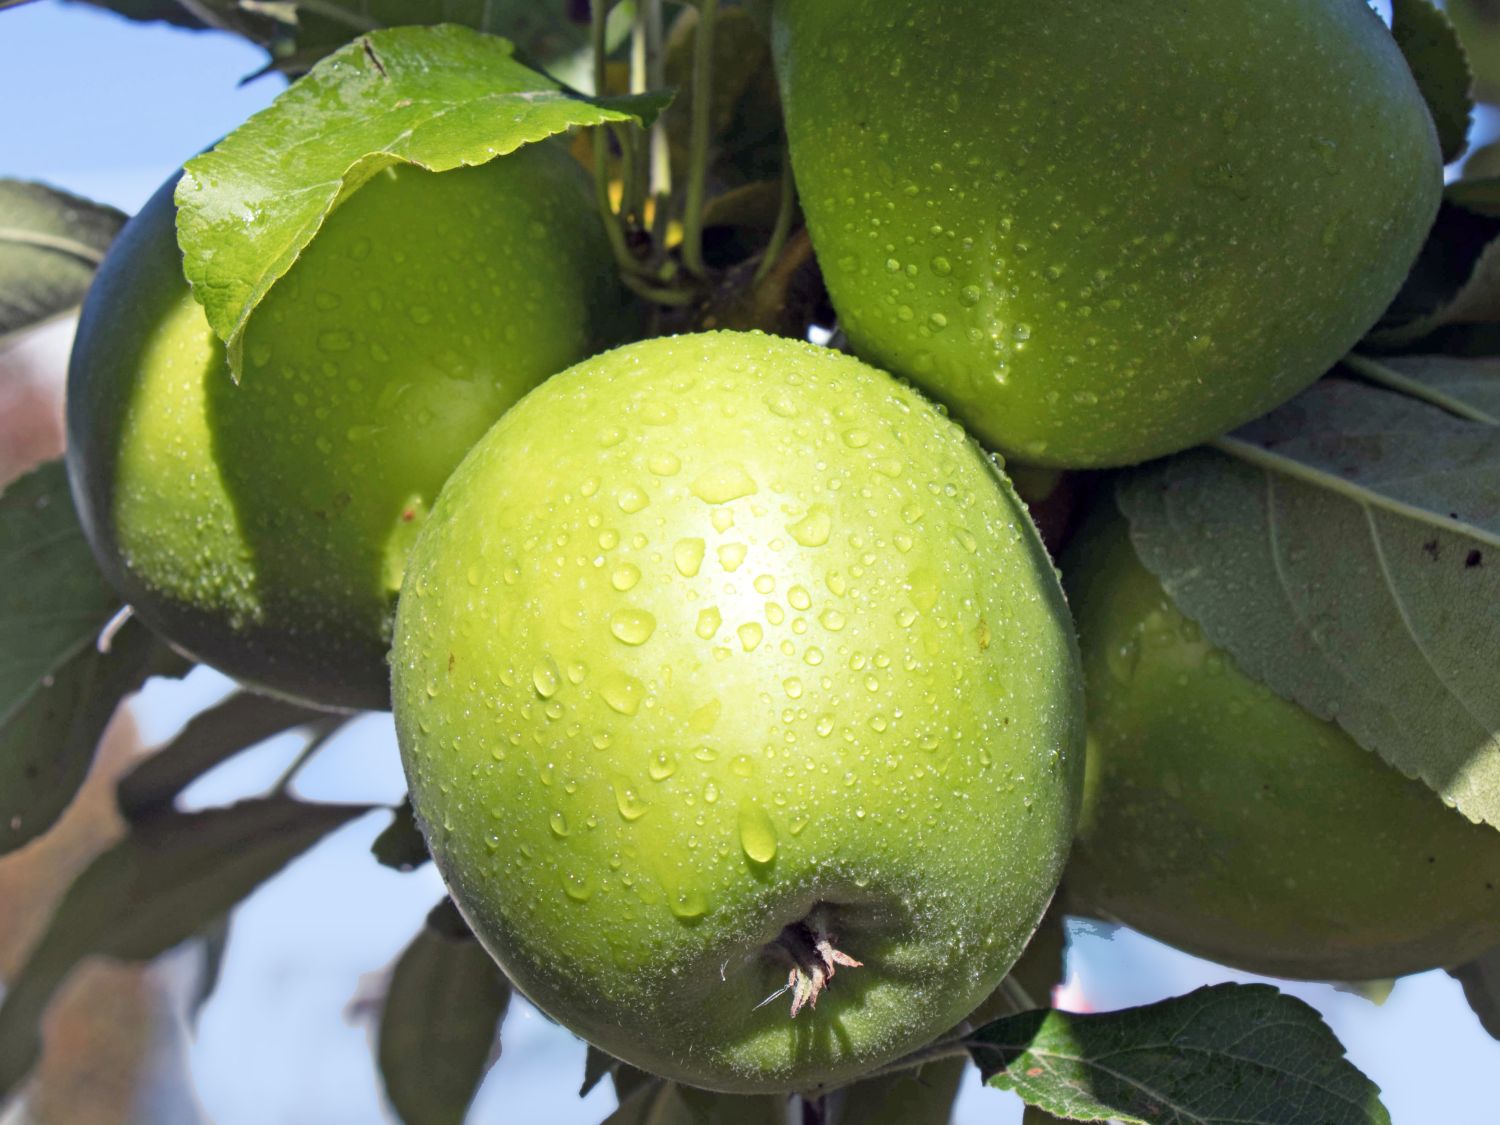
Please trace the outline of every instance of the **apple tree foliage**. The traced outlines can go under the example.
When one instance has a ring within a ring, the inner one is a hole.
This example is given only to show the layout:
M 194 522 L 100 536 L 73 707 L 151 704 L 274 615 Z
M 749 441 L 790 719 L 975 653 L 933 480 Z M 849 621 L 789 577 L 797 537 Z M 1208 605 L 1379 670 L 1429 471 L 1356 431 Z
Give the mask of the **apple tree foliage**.
M 189 164 L 178 198 L 185 269 L 239 379 L 244 323 L 342 202 L 382 168 L 408 162 L 436 172 L 484 162 L 549 137 L 563 137 L 592 173 L 621 278 L 640 300 L 650 335 L 727 326 L 803 337 L 815 325 L 839 334 L 796 199 L 772 71 L 768 3 L 709 0 L 362 0 L 254 2 L 247 0 L 87 0 L 126 17 L 239 36 L 266 50 L 262 81 L 294 80 L 272 106 Z M 1181 454 L 1115 473 L 1040 480 L 1035 515 L 1058 547 L 1079 494 L 1113 489 L 1141 558 L 1175 603 L 1251 676 L 1348 733 L 1476 823 L 1500 830 L 1500 587 L 1500 161 L 1481 150 L 1449 184 L 1429 239 L 1385 316 L 1323 380 L 1266 416 Z M 947 1036 L 850 1086 L 816 1097 L 712 1094 L 647 1075 L 591 1048 L 581 1092 L 608 1078 L 620 1096 L 611 1123 L 772 1122 L 944 1122 L 965 1065 L 1028 1102 L 1028 1121 L 1386 1123 L 1377 1091 L 1310 1008 L 1268 986 L 1216 986 L 1128 1011 L 1077 1016 L 1048 1006 L 1062 971 L 1062 926 L 1054 912 L 996 994 Z M 175 799 L 197 776 L 275 736 L 296 731 L 310 757 L 348 718 L 243 691 L 207 710 L 120 780 L 116 796 L 129 830 L 74 881 L 0 1004 L 0 1104 L 23 1095 L 49 1000 L 80 962 L 95 955 L 141 961 L 224 925 L 238 903 L 326 834 L 377 808 L 302 800 L 289 782 L 222 807 L 186 813 Z M 151 677 L 181 677 L 191 665 L 131 616 L 96 570 L 57 462 L 13 482 L 0 498 L 0 854 L 17 852 L 48 831 L 78 791 L 110 715 Z M 388 973 L 375 1051 L 388 1102 L 407 1123 L 459 1122 L 492 1064 L 505 1071 L 498 1032 L 512 989 L 445 899 Z M 124 215 L 38 183 L 0 181 L 0 344 L 75 309 Z M 1472 109 L 1470 70 L 1451 24 L 1428 0 L 1394 0 L 1393 31 L 1435 121 L 1445 160 L 1462 156 Z M 1500 1037 L 1500 969 L 1494 953 L 1451 969 L 1485 1028 Z M 409 871 L 429 860 L 409 804 L 401 804 L 373 847 L 376 862 Z M 1457 5 L 1485 71 L 1500 33 L 1485 3 Z

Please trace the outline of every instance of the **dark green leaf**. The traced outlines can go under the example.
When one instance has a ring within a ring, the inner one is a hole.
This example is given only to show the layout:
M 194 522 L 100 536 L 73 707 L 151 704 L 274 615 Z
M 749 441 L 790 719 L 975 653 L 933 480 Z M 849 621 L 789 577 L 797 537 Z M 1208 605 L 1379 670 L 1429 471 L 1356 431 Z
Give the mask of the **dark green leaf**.
M 1205 448 L 1156 463 L 1121 478 L 1117 491 L 1137 552 L 1177 605 L 1248 674 L 1320 717 L 1337 721 L 1354 739 L 1409 776 L 1419 777 L 1472 820 L 1500 826 L 1500 694 L 1493 689 L 1500 653 L 1500 527 L 1500 427 L 1349 379 L 1328 378 L 1268 416 Z
M 47 829 L 69 803 L 91 764 L 96 744 L 119 701 L 155 672 L 176 672 L 176 664 L 141 625 L 129 621 L 101 652 L 100 633 L 119 610 L 122 602 L 99 574 L 75 514 L 62 463 L 52 462 L 17 480 L 0 497 L 0 854 L 13 850 Z
M 10 335 L 77 308 L 110 242 L 127 217 L 119 211 L 37 183 L 0 178 L 0 346 Z
M 1451 184 L 1433 227 L 1400 292 L 1367 338 L 1372 346 L 1389 350 L 1407 348 L 1447 325 L 1492 321 L 1500 294 L 1500 190 L 1500 179 Z
M 176 672 L 177 658 L 140 623 L 131 619 L 115 633 L 106 652 L 92 646 L 75 653 L 10 713 L 0 731 L 0 854 L 15 850 L 50 828 L 68 807 L 88 773 L 98 745 L 120 702 L 157 672 Z
M 513 41 L 523 59 L 547 69 L 555 78 L 579 89 L 591 78 L 588 10 L 576 0 L 336 0 L 318 4 L 296 3 L 296 21 L 287 30 L 287 47 L 305 60 L 314 61 L 351 40 L 355 35 L 382 27 L 455 23 Z M 611 12 L 609 44 L 613 47 L 627 35 L 635 5 L 620 2 Z
M 331 210 L 382 169 L 406 161 L 434 171 L 479 164 L 576 126 L 651 120 L 666 100 L 663 96 L 590 100 L 564 91 L 555 82 L 515 61 L 509 42 L 452 25 L 429 28 L 397 28 L 368 34 L 332 55 L 211 151 L 190 161 L 176 191 L 179 235 L 185 252 L 185 269 L 215 331 L 225 340 L 232 372 L 242 372 L 242 332 L 250 313 L 306 246 Z
M 404 872 L 412 871 L 429 861 L 430 857 L 425 841 L 416 822 L 413 808 L 409 798 L 392 810 L 393 815 L 391 824 L 377 837 L 372 846 L 372 853 L 382 865 Z
M 1266 985 L 1225 984 L 1145 1007 L 1091 1016 L 1040 1010 L 1006 1018 L 973 1032 L 966 1042 L 986 1081 L 1064 1119 L 1088 1121 L 1113 1120 L 1156 1125 L 1388 1125 L 1390 1117 L 1379 1101 L 1379 1089 L 1345 1059 L 1343 1049 L 1313 1008 Z
M 600 1081 L 610 1075 L 617 1061 L 611 1056 L 591 1044 L 587 1048 L 584 1077 L 579 1092 L 579 1098 L 586 1097 Z
M 786 1095 L 732 1095 L 701 1090 L 654 1078 L 622 1097 L 618 1108 L 603 1125 L 785 1125 L 787 1099 Z
M 188 1015 L 195 1024 L 203 1006 L 212 996 L 218 985 L 230 934 L 230 917 L 225 915 L 207 925 L 200 934 L 198 940 L 203 962 L 200 974 L 188 1003 Z
M 1406 58 L 1435 122 L 1445 164 L 1455 160 L 1465 151 L 1475 103 L 1470 92 L 1472 77 L 1459 39 L 1447 17 L 1428 0 L 1392 0 L 1392 33 Z
M 968 1059 L 955 1058 L 935 1061 L 921 1067 L 863 1080 L 825 1095 L 825 1125 L 948 1125 Z
M 498 1032 L 512 993 L 508 982 L 494 962 L 469 932 L 449 901 L 443 902 L 398 960 L 392 972 L 381 1018 L 378 1040 L 379 1067 L 387 1096 L 405 1125 L 460 1125 L 482 1080 L 498 1052 Z
M 325 835 L 370 810 L 368 806 L 308 804 L 284 798 L 270 798 L 194 813 L 167 813 L 134 826 L 126 837 L 99 857 L 73 882 L 19 974 L 10 983 L 0 1007 L 0 1102 L 27 1075 L 39 1053 L 38 1025 L 55 990 L 83 958 L 96 954 L 129 960 L 147 960 L 202 931 Z
M 128 819 L 138 819 L 170 806 L 179 794 L 192 782 L 227 759 L 274 736 L 304 725 L 327 722 L 329 714 L 273 697 L 242 691 L 231 695 L 227 700 L 193 717 L 174 740 L 133 768 L 118 784 L 117 797 L 120 809 Z
M 1468 1003 L 1483 1027 L 1494 1038 L 1500 1041 L 1500 949 L 1496 949 L 1470 962 L 1449 970 L 1450 974 L 1461 983 Z

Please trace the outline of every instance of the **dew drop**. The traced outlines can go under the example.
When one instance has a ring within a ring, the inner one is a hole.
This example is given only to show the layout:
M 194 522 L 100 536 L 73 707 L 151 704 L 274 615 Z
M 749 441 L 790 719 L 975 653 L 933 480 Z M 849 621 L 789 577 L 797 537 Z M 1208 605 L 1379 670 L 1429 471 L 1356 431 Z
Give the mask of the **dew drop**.
M 615 569 L 611 577 L 611 583 L 614 589 L 623 592 L 632 589 L 639 581 L 641 577 L 641 572 L 638 567 L 631 563 L 624 563 Z
M 678 572 L 684 577 L 692 578 L 698 574 L 705 553 L 705 541 L 700 538 L 686 538 L 678 540 L 673 549 L 674 564 Z
M 739 626 L 737 633 L 744 651 L 752 652 L 759 646 L 763 638 L 763 629 L 758 623 L 751 622 Z
M 549 819 L 549 827 L 554 836 L 561 838 L 567 838 L 570 834 L 570 829 L 565 815 L 561 810 L 551 812 Z
M 788 529 L 794 540 L 802 546 L 811 548 L 825 545 L 830 537 L 832 526 L 832 515 L 827 506 L 814 504 L 804 518 Z
M 622 818 L 628 822 L 633 822 L 641 818 L 647 811 L 648 805 L 641 797 L 630 780 L 623 777 L 616 777 L 612 783 L 618 810 Z
M 752 862 L 760 864 L 770 863 L 776 857 L 778 842 L 775 827 L 769 815 L 756 804 L 746 804 L 740 808 L 738 819 L 739 835 L 742 848 L 746 855 Z
M 638 712 L 644 692 L 644 687 L 638 679 L 626 673 L 615 670 L 605 675 L 598 690 L 605 703 L 613 710 L 622 715 L 633 716 Z
M 715 607 L 708 607 L 699 612 L 695 629 L 697 635 L 701 638 L 706 640 L 711 639 L 716 635 L 722 623 L 722 617 L 719 610 Z
M 670 751 L 663 749 L 656 752 L 651 759 L 648 766 L 648 772 L 653 781 L 660 782 L 670 777 L 677 771 L 677 760 L 674 754 Z
M 610 618 L 610 631 L 615 638 L 625 644 L 633 646 L 644 644 L 654 633 L 657 622 L 652 614 L 644 610 L 631 608 L 618 611 Z
M 532 681 L 536 691 L 543 699 L 550 699 L 556 692 L 560 685 L 560 681 L 556 665 L 550 657 L 546 657 L 532 669 Z
M 758 492 L 757 484 L 742 464 L 735 461 L 726 461 L 718 464 L 707 470 L 692 482 L 691 491 L 701 500 L 710 504 L 721 504 Z
M 723 570 L 732 573 L 743 563 L 747 552 L 747 546 L 742 543 L 731 543 L 720 546 L 717 550 L 718 559 Z

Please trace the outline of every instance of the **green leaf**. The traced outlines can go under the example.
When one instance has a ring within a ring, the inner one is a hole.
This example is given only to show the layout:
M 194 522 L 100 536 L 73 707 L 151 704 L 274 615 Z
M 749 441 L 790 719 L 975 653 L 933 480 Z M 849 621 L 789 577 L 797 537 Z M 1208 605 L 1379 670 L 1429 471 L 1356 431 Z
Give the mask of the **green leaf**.
M 99 738 L 119 702 L 152 674 L 178 674 L 182 666 L 139 624 L 130 620 L 101 648 L 100 634 L 120 609 L 120 599 L 98 573 L 75 514 L 62 462 L 52 462 L 17 480 L 0 497 L 0 855 L 18 848 L 50 827 L 71 801 L 88 770 Z
M 235 378 L 242 373 L 242 334 L 249 316 L 274 283 L 285 274 L 334 207 L 383 169 L 405 161 L 436 172 L 481 163 L 576 126 L 652 120 L 667 98 L 660 95 L 607 99 L 583 99 L 514 60 L 509 42 L 453 25 L 428 28 L 397 28 L 368 34 L 330 56 L 212 150 L 189 162 L 177 188 L 179 238 L 185 253 L 185 270 L 214 330 L 224 341 Z
M 456 24 L 512 40 L 523 60 L 542 67 L 561 81 L 580 89 L 593 77 L 588 11 L 574 0 L 335 0 L 317 4 L 288 4 L 296 14 L 277 53 L 313 62 L 348 42 L 357 34 L 390 26 Z M 611 10 L 607 43 L 614 48 L 628 35 L 635 4 L 624 1 Z
M 1475 102 L 1471 94 L 1472 78 L 1465 53 L 1457 33 L 1444 13 L 1427 0 L 1392 0 L 1392 34 L 1403 53 L 1433 117 L 1445 164 L 1458 159 L 1466 148 Z
M 107 248 L 127 217 L 119 211 L 34 182 L 0 178 L 0 347 L 14 334 L 77 308 Z
M 424 928 L 402 954 L 393 969 L 383 1008 L 378 1038 L 379 1066 L 387 1097 L 405 1125 L 460 1125 L 479 1086 L 498 1053 L 498 1034 L 512 991 L 504 975 L 464 925 L 451 901 L 445 899 L 433 912 Z
M 1114 1120 L 1155 1125 L 1388 1125 L 1390 1117 L 1379 1101 L 1379 1089 L 1344 1058 L 1344 1050 L 1313 1008 L 1267 985 L 1224 984 L 1145 1007 L 1104 1014 L 1078 1015 L 1055 1011 L 1030 1012 L 1000 1020 L 972 1033 L 966 1044 L 989 1085 L 1017 1092 L 1024 1100 L 1066 1120 Z
M 174 740 L 133 768 L 117 785 L 117 800 L 123 815 L 132 820 L 161 811 L 195 780 L 229 758 L 279 734 L 301 727 L 329 722 L 329 714 L 274 697 L 243 691 L 192 718 Z
M 387 867 L 404 872 L 413 871 L 431 859 L 426 844 L 416 821 L 414 810 L 408 797 L 398 806 L 392 809 L 392 823 L 375 839 L 371 851 L 378 862 Z
M 740 1095 L 717 1093 L 684 1086 L 674 1082 L 653 1079 L 623 1097 L 617 1110 L 606 1119 L 603 1125 L 785 1125 L 787 1117 L 787 1095 Z
M 19 974 L 10 983 L 0 1007 L 0 1102 L 17 1086 L 34 1064 L 40 1049 L 38 1025 L 53 994 L 82 958 L 97 954 L 133 961 L 148 960 L 200 932 L 325 835 L 368 811 L 370 806 L 309 804 L 277 797 L 194 813 L 169 812 L 135 825 L 124 839 L 96 858 L 72 884 Z
M 1500 1040 L 1500 947 L 1472 961 L 1448 970 L 1449 974 L 1461 983 L 1468 1004 L 1491 1037 Z
M 579 1098 L 587 1096 L 600 1081 L 611 1074 L 617 1062 L 614 1058 L 593 1045 L 588 1044 L 585 1063 L 585 1074 L 579 1092 Z
M 1421 778 L 1470 819 L 1500 826 L 1500 693 L 1495 692 L 1495 670 L 1500 663 L 1500 483 L 1500 427 L 1453 414 L 1403 394 L 1342 378 L 1328 378 L 1273 413 L 1212 444 L 1121 477 L 1116 491 L 1138 553 L 1177 605 L 1248 674 L 1322 718 L 1335 720 L 1357 741 L 1409 776 Z
M 828 1093 L 824 1099 L 825 1125 L 948 1125 L 968 1059 L 952 1058 L 928 1063 L 921 1067 L 866 1079 Z
M 1446 326 L 1497 320 L 1494 310 L 1500 306 L 1500 178 L 1451 184 L 1433 227 L 1400 292 L 1367 337 L 1368 345 L 1386 350 L 1406 349 Z
M 0 730 L 0 855 L 14 851 L 49 829 L 69 806 L 87 776 L 98 745 L 119 704 L 154 674 L 178 674 L 177 659 L 140 623 L 131 619 L 114 634 L 107 652 L 90 645 L 70 657 L 9 715 Z

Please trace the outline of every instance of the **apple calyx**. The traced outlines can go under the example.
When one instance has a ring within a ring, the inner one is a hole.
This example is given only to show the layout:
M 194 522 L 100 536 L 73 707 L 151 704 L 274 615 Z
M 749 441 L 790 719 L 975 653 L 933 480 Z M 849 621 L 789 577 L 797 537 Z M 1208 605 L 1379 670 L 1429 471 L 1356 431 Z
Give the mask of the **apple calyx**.
M 836 948 L 833 936 L 823 920 L 821 911 L 815 911 L 808 917 L 785 926 L 775 940 L 767 947 L 791 962 L 786 984 L 766 998 L 758 1007 L 764 1006 L 789 990 L 792 994 L 790 1013 L 794 1019 L 804 1007 L 815 1008 L 818 998 L 831 981 L 838 966 L 862 967 L 863 963 Z

